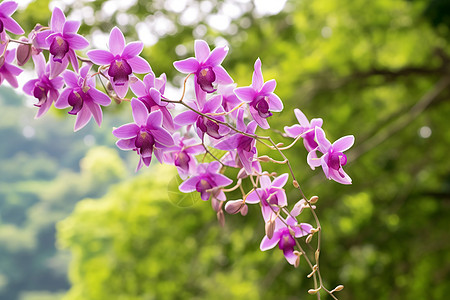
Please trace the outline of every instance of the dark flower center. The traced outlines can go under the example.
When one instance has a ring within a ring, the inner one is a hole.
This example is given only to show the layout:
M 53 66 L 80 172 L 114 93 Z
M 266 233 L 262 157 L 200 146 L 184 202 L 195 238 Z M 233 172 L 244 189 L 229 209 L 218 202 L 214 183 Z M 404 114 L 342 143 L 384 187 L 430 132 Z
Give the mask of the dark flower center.
M 279 244 L 279 248 L 282 250 L 290 249 L 294 248 L 295 244 L 295 240 L 290 233 L 288 228 L 284 228 L 282 232 L 280 237 Z
M 116 86 L 123 86 L 128 80 L 128 76 L 132 73 L 132 69 L 125 59 L 118 58 L 120 59 L 116 59 L 113 63 L 112 62 L 108 71 L 108 76 L 113 77 L 113 81 Z
M 147 157 L 151 157 L 154 144 L 154 139 L 151 133 L 150 133 L 145 129 L 141 129 L 140 133 L 137 136 L 135 142 L 135 147 L 139 149 L 139 153 L 142 157 L 146 158 Z
M 207 67 L 200 70 L 197 75 L 197 82 L 203 91 L 208 92 L 206 93 L 211 93 L 217 90 L 213 87 L 212 83 L 216 80 L 216 76 L 214 72 L 211 68 Z
M 48 91 L 46 87 L 43 87 L 37 84 L 33 90 L 33 96 L 39 100 L 40 101 L 36 104 L 34 104 L 35 106 L 40 107 L 44 104 L 47 99 L 47 93 Z
M 64 58 L 66 54 L 69 50 L 69 44 L 60 36 L 56 36 L 50 46 L 50 53 L 54 56 L 53 59 L 56 62 L 62 63 L 62 59 Z
M 68 98 L 68 101 L 69 105 L 73 107 L 71 111 L 67 112 L 70 114 L 75 115 L 80 111 L 83 106 L 84 100 L 82 99 L 86 97 L 86 94 L 80 90 L 73 90 L 70 94 Z
M 258 96 L 254 102 L 253 106 L 258 113 L 262 118 L 266 118 L 272 116 L 272 114 L 269 110 L 269 104 L 268 97 L 266 96 Z
M 254 140 L 255 139 L 246 136 L 242 136 L 242 134 L 239 139 L 239 148 L 243 149 L 244 151 L 249 152 L 252 150 L 252 143 Z
M 4 29 L 4 25 L 2 21 L 0 19 L 0 33 L 2 33 Z
M 201 196 L 202 200 L 207 201 L 209 198 L 211 194 L 211 191 L 207 191 L 213 188 L 212 184 L 206 179 L 202 178 L 201 180 L 197 182 L 196 187 L 196 191 L 201 193 Z
M 337 170 L 339 173 L 341 177 L 345 177 L 344 174 L 342 174 L 340 170 L 342 166 L 343 166 L 347 163 L 347 159 L 346 155 L 341 152 L 333 152 L 329 154 L 328 165 L 333 169 Z
M 190 157 L 183 151 L 178 152 L 180 153 L 175 154 L 175 160 L 174 162 L 175 166 L 182 168 L 182 169 L 187 170 L 189 169 L 189 165 Z
M 215 122 L 207 118 L 202 116 L 203 117 L 198 118 L 197 123 L 197 127 L 203 132 L 216 139 L 218 139 L 222 137 L 219 133 L 219 125 Z

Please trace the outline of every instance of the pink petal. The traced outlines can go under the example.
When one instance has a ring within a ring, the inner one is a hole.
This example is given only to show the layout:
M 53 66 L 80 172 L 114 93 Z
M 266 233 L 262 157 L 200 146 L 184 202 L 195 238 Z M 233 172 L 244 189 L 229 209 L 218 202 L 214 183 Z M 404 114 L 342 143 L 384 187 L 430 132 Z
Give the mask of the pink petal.
M 64 58 L 61 63 L 53 61 L 53 55 L 50 55 L 49 62 L 50 70 L 50 74 L 49 78 L 52 79 L 56 78 L 58 76 L 67 69 L 68 65 L 69 65 L 69 61 L 67 57 L 64 57 Z
M 72 88 L 79 87 L 78 81 L 79 77 L 73 72 L 69 70 L 66 70 L 62 75 L 67 86 L 72 87 Z
M 221 173 L 217 173 L 212 175 L 214 182 L 218 185 L 216 186 L 224 187 L 229 185 L 234 182 L 233 181 L 224 175 L 220 174 Z
M 326 153 L 331 146 L 331 143 L 326 139 L 324 131 L 319 127 L 315 127 L 315 139 L 319 146 L 319 150 L 323 153 Z
M 170 133 L 164 129 L 160 128 L 156 130 L 151 130 L 151 132 L 153 136 L 155 139 L 155 143 L 156 147 L 163 148 L 170 147 L 174 145 L 174 142 L 172 137 Z
M 4 28 L 14 34 L 20 35 L 24 34 L 24 30 L 21 27 L 15 20 L 10 17 L 4 17 L 6 18 L 2 18 L 2 20 Z
M 94 118 L 99 127 L 101 125 L 102 119 L 102 111 L 99 105 L 95 103 L 92 101 L 85 101 L 84 104 L 87 105 L 87 106 L 91 112 Z
M 121 98 L 124 98 L 127 94 L 129 85 L 129 81 L 125 81 L 123 85 L 117 85 L 113 84 L 113 88 L 117 95 L 118 96 Z
M 352 181 L 350 177 L 346 174 L 342 168 L 341 167 L 338 173 L 338 171 L 334 169 L 330 169 L 328 178 L 333 180 L 339 183 L 347 185 L 352 184 Z
M 104 50 L 97 49 L 95 50 L 91 50 L 87 52 L 87 55 L 92 62 L 99 65 L 109 65 L 114 60 L 114 56 L 111 52 Z
M 265 175 L 260 177 L 260 185 L 262 189 L 266 189 L 270 187 L 271 183 L 270 177 Z
M 68 33 L 75 33 L 77 32 L 79 28 L 81 23 L 78 21 L 68 20 L 70 21 L 66 21 L 63 27 L 63 32 L 65 36 Z
M 293 249 L 283 249 L 283 253 L 287 261 L 292 265 L 294 265 L 297 259 L 297 256 L 293 253 Z
M 222 66 L 216 66 L 212 68 L 216 76 L 216 80 L 215 82 L 219 84 L 231 84 L 234 82 L 233 80 L 227 72 Z
M 308 164 L 311 168 L 313 170 L 317 167 L 321 165 L 321 160 L 322 159 L 318 158 L 317 159 L 316 150 L 313 150 L 309 152 L 307 156 L 307 162 Z
M 251 115 L 256 122 L 262 129 L 266 129 L 270 128 L 270 127 L 266 118 L 262 118 L 259 114 L 253 107 L 254 106 L 250 106 L 249 108 Z
M 295 138 L 304 132 L 304 128 L 297 124 L 296 124 L 292 126 L 286 126 L 285 125 L 284 130 L 289 137 Z
M 221 107 L 222 100 L 222 96 L 220 95 L 216 95 L 206 102 L 202 111 L 204 113 L 215 113 L 219 107 Z
M 255 63 L 254 66 L 254 70 L 252 80 L 252 86 L 255 90 L 259 91 L 262 87 L 264 82 L 262 73 L 261 68 L 261 60 L 258 58 Z
M 82 36 L 75 33 L 66 33 L 68 34 L 64 34 L 64 38 L 69 44 L 71 48 L 75 50 L 79 50 L 84 49 L 89 46 L 89 41 L 88 43 L 87 39 Z
M 174 62 L 173 64 L 174 66 L 179 72 L 184 73 L 193 73 L 197 71 L 199 67 L 199 65 L 198 61 L 194 58 L 190 58 L 183 60 Z
M 109 105 L 111 103 L 111 99 L 105 94 L 101 92 L 94 88 L 90 88 L 88 92 L 87 92 L 92 98 L 94 102 L 100 105 L 105 106 Z
M 148 111 L 144 103 L 143 103 L 139 100 L 135 98 L 131 99 L 131 103 L 133 118 L 136 124 L 140 126 L 146 125 L 148 115 Z
M 188 193 L 195 191 L 196 191 L 196 185 L 199 180 L 198 176 L 193 176 L 195 177 L 192 177 L 183 182 L 179 187 L 179 189 L 181 192 Z
M 78 72 L 79 70 L 79 66 L 78 59 L 74 50 L 73 49 L 69 49 L 69 52 L 67 54 L 70 61 L 75 72 Z
M 265 251 L 274 248 L 278 243 L 280 238 L 280 234 L 277 230 L 272 237 L 272 239 L 270 239 L 266 236 L 265 235 L 262 241 L 261 240 L 260 249 L 261 251 Z
M 131 67 L 133 72 L 135 73 L 142 74 L 146 73 L 151 72 L 151 68 L 148 62 L 144 59 L 138 56 L 136 56 L 134 57 L 127 60 L 127 61 Z
M 294 112 L 296 117 L 300 125 L 305 128 L 310 126 L 309 122 L 305 115 L 300 109 L 296 108 L 295 107 Z
M 92 116 L 91 112 L 88 107 L 84 107 L 78 112 L 74 127 L 74 131 L 77 131 L 84 127 L 89 121 L 90 120 Z
M 132 139 L 122 139 L 116 142 L 117 147 L 122 150 L 132 150 L 136 148 L 135 143 L 135 138 L 130 138 Z
M 138 80 L 132 83 L 131 84 L 130 86 L 133 93 L 138 97 L 142 97 L 147 95 L 147 92 L 146 87 L 142 81 L 138 79 Z M 148 76 L 147 74 L 146 77 Z
M 276 85 L 276 81 L 273 79 L 268 81 L 262 86 L 262 87 L 259 93 L 262 95 L 272 93 L 275 89 Z
M 225 150 L 227 151 L 236 149 L 238 146 L 238 137 L 241 135 L 237 134 L 236 135 L 229 137 L 221 141 L 213 147 L 220 150 Z
M 117 55 L 121 55 L 124 49 L 125 45 L 125 39 L 122 32 L 121 32 L 119 28 L 115 27 L 111 30 L 111 31 L 109 39 L 109 48 L 111 52 L 114 56 Z
M 208 57 L 210 53 L 210 50 L 208 44 L 203 40 L 196 40 L 195 43 L 194 48 L 195 52 L 195 56 L 198 62 L 204 62 Z
M 311 233 L 311 231 L 313 228 L 313 226 L 307 223 L 301 223 L 294 228 L 295 233 L 295 237 L 298 238 L 299 238 Z
M 276 187 L 283 188 L 286 183 L 289 177 L 289 174 L 287 173 L 285 173 L 275 178 L 271 185 L 271 186 Z
M 18 88 L 18 83 L 16 77 L 11 74 L 10 72 L 6 71 L 5 73 L 5 70 L 2 74 L 4 78 L 13 88 Z
M 153 129 L 157 130 L 161 128 L 162 124 L 162 113 L 160 110 L 156 110 L 156 111 L 151 112 L 146 119 L 146 126 L 152 129 Z
M 181 113 L 174 118 L 174 122 L 177 124 L 182 126 L 195 123 L 197 120 L 199 115 L 198 114 L 194 112 L 189 110 Z
M 53 32 L 49 30 L 45 30 L 36 34 L 35 43 L 40 48 L 44 49 L 48 49 L 49 47 L 49 46 L 46 41 L 47 37 Z
M 15 12 L 18 7 L 18 3 L 17 3 L 14 1 L 5 1 L 0 4 L 0 17 L 1 15 L 6 16 L 10 16 L 11 14 Z
M 332 146 L 335 151 L 343 152 L 351 148 L 354 143 L 354 137 L 353 135 L 350 135 L 342 137 L 334 142 Z
M 43 76 L 45 72 L 46 63 L 45 60 L 43 53 L 41 53 L 37 55 L 33 55 L 32 58 L 35 66 L 36 74 L 37 74 L 39 78 Z
M 228 52 L 228 48 L 227 46 L 223 46 L 225 47 L 216 48 L 211 52 L 207 59 L 204 63 L 205 66 L 209 66 L 211 67 L 219 65 L 222 63 Z
M 72 91 L 72 89 L 68 88 L 64 90 L 63 90 L 59 97 L 55 103 L 55 107 L 59 109 L 63 109 L 70 106 L 68 102 L 68 97 Z
M 256 94 L 255 89 L 254 91 L 253 87 L 249 86 L 250 87 L 244 87 L 236 88 L 234 91 L 234 92 L 238 98 L 242 101 L 246 102 L 250 102 L 253 101 Z
M 62 33 L 63 31 L 63 27 L 66 20 L 65 16 L 61 9 L 57 7 L 55 7 L 53 11 L 50 24 L 51 24 L 51 30 L 55 32 L 59 32 Z
M 269 108 L 270 110 L 275 112 L 282 111 L 283 109 L 283 104 L 280 98 L 275 94 L 272 93 L 268 95 L 269 104 Z
M 136 137 L 140 129 L 139 128 L 135 123 L 130 123 L 123 125 L 113 130 L 112 133 L 115 137 L 122 139 L 126 139 L 134 137 Z
M 126 45 L 122 53 L 121 57 L 128 60 L 138 55 L 142 52 L 144 46 L 143 42 L 131 42 Z
M 310 128 L 318 127 L 322 127 L 323 123 L 323 120 L 320 118 L 313 118 L 311 121 Z
M 36 79 L 34 79 L 29 81 L 23 86 L 23 90 L 26 94 L 30 95 L 33 95 L 33 91 L 35 87 L 35 84 L 40 80 Z
M 161 95 L 159 91 L 154 88 L 151 88 L 149 92 L 149 94 L 150 96 L 157 105 L 161 105 Z

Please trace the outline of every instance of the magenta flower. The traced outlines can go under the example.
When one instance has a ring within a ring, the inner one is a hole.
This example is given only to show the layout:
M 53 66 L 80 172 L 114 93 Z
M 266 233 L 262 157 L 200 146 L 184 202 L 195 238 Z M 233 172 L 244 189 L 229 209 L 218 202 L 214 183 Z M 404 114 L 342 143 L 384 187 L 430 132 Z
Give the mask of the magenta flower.
M 218 161 L 214 161 L 210 163 L 199 164 L 197 168 L 197 175 L 193 176 L 182 183 L 179 187 L 180 192 L 189 193 L 195 191 L 200 192 L 202 200 L 206 201 L 213 195 L 214 198 L 221 201 L 225 201 L 226 199 L 224 192 L 219 188 L 229 185 L 234 181 L 219 173 L 221 165 Z
M 80 50 L 89 46 L 89 42 L 82 36 L 76 33 L 80 26 L 80 21 L 67 21 L 65 16 L 61 9 L 55 7 L 53 11 L 50 23 L 50 30 L 45 30 L 36 34 L 36 42 L 39 47 L 43 49 L 49 49 L 51 55 L 54 62 L 64 64 L 63 60 L 69 60 L 75 70 L 78 72 L 79 65 L 75 50 Z
M 88 75 L 91 66 L 84 66 L 80 71 L 80 75 L 68 70 L 62 74 L 67 87 L 61 94 L 55 103 L 55 108 L 63 109 L 72 106 L 72 110 L 67 113 L 77 116 L 74 127 L 74 131 L 77 131 L 85 126 L 93 116 L 96 122 L 100 127 L 102 120 L 102 111 L 99 105 L 106 106 L 111 103 L 111 99 L 105 94 L 96 89 L 95 78 Z
M 253 118 L 261 128 L 266 129 L 270 127 L 266 119 L 272 115 L 271 111 L 277 112 L 283 110 L 283 104 L 279 97 L 275 94 L 273 92 L 276 86 L 276 81 L 273 79 L 264 83 L 264 81 L 261 69 L 261 60 L 258 58 L 255 63 L 251 86 L 238 88 L 234 91 L 238 98 L 243 101 L 249 103 L 250 112 Z
M 254 157 L 256 154 L 255 139 L 251 137 L 239 133 L 233 134 L 235 135 L 230 135 L 216 145 L 215 144 L 215 148 L 222 150 L 230 151 L 235 150 L 237 151 L 238 157 L 247 174 L 252 174 L 252 164 Z M 255 121 L 251 121 L 247 126 L 244 122 L 244 109 L 240 108 L 238 112 L 236 127 L 236 129 L 248 134 L 253 135 L 255 132 L 257 125 Z
M 324 131 L 319 127 L 315 127 L 315 135 L 318 147 L 310 152 L 307 157 L 307 162 L 313 170 L 317 167 L 321 165 L 327 179 L 332 179 L 342 184 L 351 184 L 352 180 L 344 171 L 342 167 L 347 163 L 347 157 L 343 152 L 349 149 L 354 144 L 354 136 L 352 135 L 345 136 L 337 140 L 332 144 L 326 139 Z M 316 158 L 316 151 L 318 150 L 324 154 L 321 158 Z
M 11 49 L 13 50 L 7 50 L 3 59 L 1 57 L 0 60 L 0 87 L 3 82 L 3 80 L 6 80 L 12 87 L 17 88 L 18 88 L 18 83 L 16 77 L 17 76 L 22 73 L 23 70 L 11 64 L 13 61 L 15 57 L 15 53 L 16 49 Z
M 33 80 L 28 81 L 24 86 L 23 89 L 26 94 L 31 95 L 38 99 L 39 101 L 35 106 L 39 107 L 38 111 L 35 117 L 38 118 L 47 112 L 51 106 L 53 102 L 57 100 L 59 96 L 59 89 L 63 88 L 64 82 L 63 78 L 58 76 L 56 77 L 51 76 L 50 71 L 53 61 L 51 61 L 46 65 L 44 56 L 41 52 L 41 54 L 32 56 L 34 62 L 35 68 L 38 78 Z
M 242 103 L 238 98 L 234 92 L 235 87 L 236 89 L 236 84 L 232 84 L 228 85 L 222 85 L 218 87 L 218 93 L 222 95 L 222 106 L 226 112 L 228 112 L 234 109 L 229 115 L 234 119 L 236 119 L 237 115 L 237 111 L 236 107 L 240 104 Z
M 299 123 L 289 127 L 287 126 L 284 127 L 286 133 L 289 137 L 296 138 L 300 135 L 304 135 L 302 137 L 304 141 L 304 145 L 307 151 L 310 152 L 318 146 L 315 140 L 314 141 L 315 135 L 315 127 L 322 127 L 323 121 L 321 118 L 315 118 L 311 120 L 311 124 L 301 110 L 295 108 L 294 112 Z
M 205 134 L 206 134 L 216 139 L 219 139 L 226 135 L 230 132 L 230 128 L 224 125 L 215 122 L 204 116 L 202 116 L 191 110 L 186 111 L 181 113 L 174 118 L 175 123 L 182 126 L 186 125 L 195 124 L 199 137 L 203 140 Z M 222 95 L 215 95 L 208 101 L 207 101 L 202 109 L 199 108 L 196 102 L 188 102 L 187 104 L 192 108 L 204 114 L 217 113 L 223 112 L 223 109 L 221 105 L 222 99 Z M 210 116 L 214 119 L 225 123 L 225 116 Z
M 19 4 L 14 1 L 5 1 L 1 3 L 0 4 L 0 33 L 5 32 L 3 31 L 7 30 L 14 34 L 20 35 L 24 34 L 24 30 L 21 27 L 15 20 L 10 17 L 16 10 Z
M 179 71 L 186 74 L 193 73 L 195 76 L 196 92 L 198 87 L 203 91 L 209 93 L 216 91 L 213 84 L 230 84 L 234 82 L 227 72 L 221 65 L 228 52 L 228 47 L 224 46 L 225 47 L 215 48 L 211 53 L 207 43 L 202 40 L 195 40 L 195 58 L 191 57 L 184 60 L 174 62 L 173 65 Z
M 164 156 L 164 160 L 166 163 L 173 164 L 177 167 L 179 175 L 183 179 L 185 179 L 196 171 L 197 161 L 195 155 L 205 152 L 203 145 L 199 144 L 194 138 L 190 138 L 180 137 L 180 133 L 177 132 L 173 135 L 175 146 L 166 152 Z
M 91 50 L 86 53 L 93 63 L 101 65 L 106 65 L 109 67 L 108 74 L 112 79 L 111 83 L 116 93 L 120 98 L 124 98 L 128 92 L 129 82 L 129 77 L 133 72 L 141 74 L 150 72 L 151 70 L 150 66 L 146 60 L 138 56 L 143 50 L 143 42 L 132 42 L 125 45 L 125 39 L 119 28 L 114 27 L 111 31 L 109 39 L 109 51 L 103 50 Z
M 162 114 L 159 110 L 149 113 L 145 105 L 139 100 L 134 97 L 131 101 L 132 111 L 134 122 L 123 125 L 113 130 L 113 135 L 120 139 L 116 144 L 121 150 L 135 150 L 140 157 L 136 171 L 142 167 L 142 163 L 149 167 L 153 153 L 162 164 L 163 160 L 163 154 L 166 149 L 174 145 L 174 142 L 169 132 L 162 127 Z
M 254 204 L 255 203 L 261 203 L 262 214 L 265 221 L 269 220 L 269 219 L 274 217 L 274 213 L 280 209 L 277 207 L 283 207 L 287 205 L 287 200 L 285 192 L 283 188 L 287 181 L 289 176 L 287 173 L 277 176 L 271 183 L 270 177 L 266 175 L 260 176 L 260 187 L 248 194 L 246 200 L 245 198 L 246 203 Z
M 153 72 L 151 70 L 150 73 L 146 75 L 142 81 L 137 78 L 135 82 L 131 83 L 131 89 L 136 96 L 145 104 L 149 112 L 157 110 L 161 111 L 163 115 L 163 127 L 170 131 L 174 131 L 175 127 L 173 122 L 173 118 L 169 110 L 173 104 L 169 104 L 168 102 L 161 101 L 161 97 L 164 93 L 166 82 L 166 74 L 161 74 L 159 78 L 156 78 Z
M 261 242 L 260 249 L 263 251 L 274 248 L 278 244 L 280 250 L 282 250 L 285 257 L 288 262 L 292 265 L 294 265 L 298 257 L 294 254 L 294 249 L 296 245 L 295 238 L 299 238 L 310 234 L 313 228 L 310 224 L 306 223 L 302 223 L 298 224 L 296 220 L 290 217 L 286 220 L 287 226 L 280 220 L 281 216 L 273 220 L 271 220 L 275 222 L 275 229 L 272 238 L 270 238 L 266 235 Z M 291 230 L 293 231 L 294 235 L 291 234 Z

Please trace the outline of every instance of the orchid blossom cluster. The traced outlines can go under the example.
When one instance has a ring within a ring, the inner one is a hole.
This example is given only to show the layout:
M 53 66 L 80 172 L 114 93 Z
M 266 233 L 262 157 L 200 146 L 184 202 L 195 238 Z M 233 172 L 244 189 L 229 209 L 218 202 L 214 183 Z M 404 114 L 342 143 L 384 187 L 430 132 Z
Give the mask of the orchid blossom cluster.
M 118 103 L 127 102 L 131 104 L 133 122 L 116 127 L 111 133 L 118 139 L 116 144 L 120 149 L 134 151 L 138 157 L 137 170 L 151 163 L 153 156 L 161 163 L 175 166 L 182 180 L 179 190 L 184 193 L 198 192 L 202 201 L 210 201 L 221 225 L 225 223 L 225 213 L 247 215 L 249 205 L 259 205 L 265 225 L 265 234 L 260 245 L 262 252 L 278 245 L 289 264 L 298 267 L 302 255 L 310 267 L 315 287 L 308 292 L 317 295 L 322 289 L 334 298 L 333 292 L 341 290 L 343 285 L 329 291 L 323 284 L 319 268 L 321 226 L 315 211 L 318 196 L 307 198 L 295 177 L 294 171 L 283 151 L 294 146 L 301 138 L 308 153 L 306 161 L 312 169 L 321 166 L 327 178 L 342 184 L 351 184 L 351 180 L 342 167 L 348 162 L 344 152 L 354 144 L 354 136 L 345 136 L 332 143 L 326 138 L 321 118 L 308 120 L 298 107 L 293 110 L 299 124 L 284 127 L 283 137 L 292 139 L 292 143 L 286 147 L 273 141 L 271 137 L 259 135 L 257 131 L 269 129 L 274 113 L 284 110 L 283 102 L 275 92 L 276 80 L 264 81 L 261 60 L 256 58 L 251 86 L 239 87 L 221 64 L 228 54 L 228 47 L 217 47 L 212 50 L 204 40 L 195 40 L 195 57 L 173 62 L 174 67 L 180 72 L 186 74 L 181 98 L 177 100 L 166 98 L 165 91 L 167 79 L 165 74 L 156 77 L 148 62 L 139 56 L 145 46 L 139 41 L 127 43 L 120 29 L 115 27 L 111 30 L 108 49 L 95 49 L 87 51 L 85 58 L 75 52 L 89 47 L 89 41 L 77 33 L 81 22 L 67 20 L 61 9 L 55 8 L 48 26 L 37 25 L 29 35 L 13 40 L 8 34 L 22 35 L 25 31 L 10 17 L 18 6 L 13 0 L 0 3 L 0 85 L 4 79 L 14 88 L 18 87 L 17 77 L 23 70 L 19 68 L 32 58 L 37 77 L 24 85 L 23 91 L 36 99 L 37 118 L 41 117 L 53 106 L 59 109 L 70 108 L 68 114 L 76 116 L 74 131 L 81 129 L 93 118 L 100 127 L 103 118 L 102 107 L 110 105 L 112 99 Z M 288 165 L 289 172 L 280 175 L 264 170 L 261 161 Z M 289 180 L 298 190 L 300 199 L 290 209 L 285 187 Z M 258 144 L 277 152 L 284 160 L 278 161 L 266 155 L 258 156 Z M 314 234 L 318 235 L 318 243 L 312 259 L 304 249 L 311 241 Z M 301 221 L 301 213 L 308 209 L 314 218 L 315 226 Z M 191 76 L 196 93 L 186 100 L 186 86 Z M 230 198 L 228 194 L 239 188 L 243 197 L 239 199 Z M 236 169 L 235 178 L 231 178 L 227 169 Z M 249 182 L 253 188 L 245 190 L 243 181 Z M 8 49 L 11 42 L 18 43 L 17 49 Z M 174 111 L 177 106 L 185 109 L 180 114 Z M 103 91 L 97 90 L 98 82 L 104 87 Z M 141 81 L 135 74 L 144 74 Z M 48 52 L 48 61 L 44 54 Z

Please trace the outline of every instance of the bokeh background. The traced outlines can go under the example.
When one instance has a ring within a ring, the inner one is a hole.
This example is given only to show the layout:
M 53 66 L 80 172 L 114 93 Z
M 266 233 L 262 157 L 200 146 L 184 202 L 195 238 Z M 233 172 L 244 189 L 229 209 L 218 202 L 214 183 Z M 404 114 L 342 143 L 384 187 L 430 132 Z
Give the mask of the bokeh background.
M 284 111 L 270 118 L 273 130 L 297 123 L 292 109 L 299 108 L 310 118 L 323 117 L 325 131 L 331 141 L 348 134 L 355 134 L 356 142 L 350 152 L 346 169 L 354 184 L 346 187 L 327 180 L 320 170 L 311 171 L 306 162 L 306 152 L 301 144 L 286 152 L 307 195 L 319 194 L 318 212 L 323 230 L 321 270 L 328 287 L 345 284 L 339 299 L 447 299 L 450 294 L 450 161 L 447 156 L 450 149 L 450 30 L 450 3 L 445 0 L 326 0 L 272 1 L 256 0 L 56 1 L 18 1 L 22 7 L 13 15 L 28 33 L 36 23 L 47 24 L 54 6 L 62 7 L 69 18 L 84 21 L 81 30 L 96 47 L 105 47 L 109 31 L 115 25 L 119 26 L 129 41 L 139 39 L 147 45 L 143 53 L 157 75 L 166 73 L 171 82 L 169 92 L 177 96 L 182 78 L 171 65 L 173 61 L 192 56 L 194 39 L 205 39 L 211 46 L 229 44 L 230 51 L 224 65 L 239 86 L 250 85 L 255 58 L 262 58 L 264 78 L 277 80 L 276 92 L 285 103 Z M 101 128 L 90 125 L 76 133 L 71 132 L 74 120 L 64 112 L 52 111 L 40 120 L 34 120 L 33 100 L 3 84 L 0 91 L 0 299 L 13 300 L 264 299 L 315 299 L 305 292 L 314 285 L 306 276 L 310 271 L 304 262 L 298 269 L 291 268 L 278 250 L 259 252 L 259 244 L 265 230 L 258 207 L 251 207 L 248 216 L 226 216 L 227 224 L 221 229 L 209 203 L 177 193 L 175 169 L 154 164 L 147 170 L 133 173 L 138 158 L 115 148 L 111 128 L 131 121 L 127 105 L 112 105 L 105 110 L 105 121 Z M 264 164 L 266 171 L 287 172 L 284 166 Z M 288 200 L 294 204 L 300 196 L 288 187 Z M 267 133 L 278 141 L 287 142 L 274 130 Z M 277 157 L 260 146 L 260 153 Z M 302 221 L 312 221 L 306 213 Z

